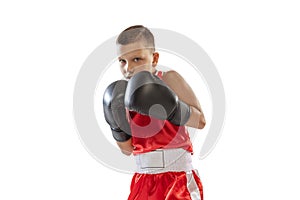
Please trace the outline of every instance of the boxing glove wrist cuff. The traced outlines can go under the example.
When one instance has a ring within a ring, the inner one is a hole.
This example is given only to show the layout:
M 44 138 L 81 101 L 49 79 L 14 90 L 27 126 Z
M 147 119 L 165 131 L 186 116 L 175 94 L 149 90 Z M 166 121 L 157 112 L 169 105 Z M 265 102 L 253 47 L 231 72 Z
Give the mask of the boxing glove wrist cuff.
M 182 101 L 178 100 L 177 106 L 175 110 L 174 110 L 172 114 L 169 118 L 168 121 L 169 121 L 175 125 L 179 126 L 184 125 L 186 124 L 190 117 L 191 113 L 190 106 Z
M 124 142 L 130 139 L 132 136 L 122 131 L 121 129 L 117 128 L 113 129 L 115 128 L 111 128 L 113 137 L 116 141 L 120 142 Z

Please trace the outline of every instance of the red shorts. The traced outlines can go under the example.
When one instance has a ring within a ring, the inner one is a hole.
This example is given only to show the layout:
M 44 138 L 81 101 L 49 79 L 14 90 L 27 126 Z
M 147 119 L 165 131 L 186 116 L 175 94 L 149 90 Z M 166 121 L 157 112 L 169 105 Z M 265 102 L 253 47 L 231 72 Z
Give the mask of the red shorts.
M 135 173 L 132 179 L 131 186 L 131 192 L 127 200 L 203 200 L 203 190 L 201 181 L 195 169 L 190 172 L 169 172 L 154 174 L 147 174 Z

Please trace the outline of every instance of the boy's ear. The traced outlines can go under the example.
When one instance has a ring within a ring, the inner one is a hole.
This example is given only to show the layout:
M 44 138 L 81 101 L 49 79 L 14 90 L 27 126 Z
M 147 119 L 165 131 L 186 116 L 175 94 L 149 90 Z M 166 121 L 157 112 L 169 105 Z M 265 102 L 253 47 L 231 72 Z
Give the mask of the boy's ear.
M 153 61 L 152 64 L 154 68 L 157 64 L 159 59 L 159 53 L 158 52 L 154 52 L 153 55 Z

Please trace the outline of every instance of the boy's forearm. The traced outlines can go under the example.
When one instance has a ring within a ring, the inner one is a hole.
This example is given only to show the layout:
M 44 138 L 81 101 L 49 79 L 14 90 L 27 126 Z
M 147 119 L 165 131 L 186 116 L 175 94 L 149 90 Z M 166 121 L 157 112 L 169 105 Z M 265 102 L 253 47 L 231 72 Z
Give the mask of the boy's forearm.
M 117 144 L 119 147 L 122 153 L 129 156 L 133 151 L 132 140 L 130 139 L 124 142 L 117 142 Z
M 190 106 L 190 108 L 191 114 L 189 119 L 187 123 L 186 122 L 186 126 L 193 127 L 193 128 L 202 129 L 204 128 L 206 123 L 204 115 L 201 109 L 199 109 L 193 106 Z

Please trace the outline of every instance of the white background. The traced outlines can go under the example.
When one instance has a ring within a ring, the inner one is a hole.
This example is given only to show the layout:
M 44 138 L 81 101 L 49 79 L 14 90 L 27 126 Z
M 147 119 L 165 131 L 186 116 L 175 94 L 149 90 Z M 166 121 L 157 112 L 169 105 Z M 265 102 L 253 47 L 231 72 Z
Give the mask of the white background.
M 206 159 L 195 161 L 203 183 L 206 200 L 230 199 L 299 199 L 300 164 L 299 159 L 299 93 L 299 56 L 300 50 L 299 7 L 295 1 L 270 1 L 264 0 L 240 1 L 144 1 L 111 1 L 104 3 L 97 1 L 1 1 L 0 6 L 0 93 L 0 135 L 0 199 L 8 200 L 13 199 L 126 199 L 129 192 L 131 174 L 122 174 L 104 167 L 89 154 L 80 142 L 73 119 L 72 106 L 74 85 L 81 66 L 89 54 L 104 41 L 131 25 L 142 24 L 149 27 L 173 30 L 183 34 L 195 41 L 207 52 L 217 67 L 224 84 L 226 96 L 226 119 L 221 138 L 213 152 Z

